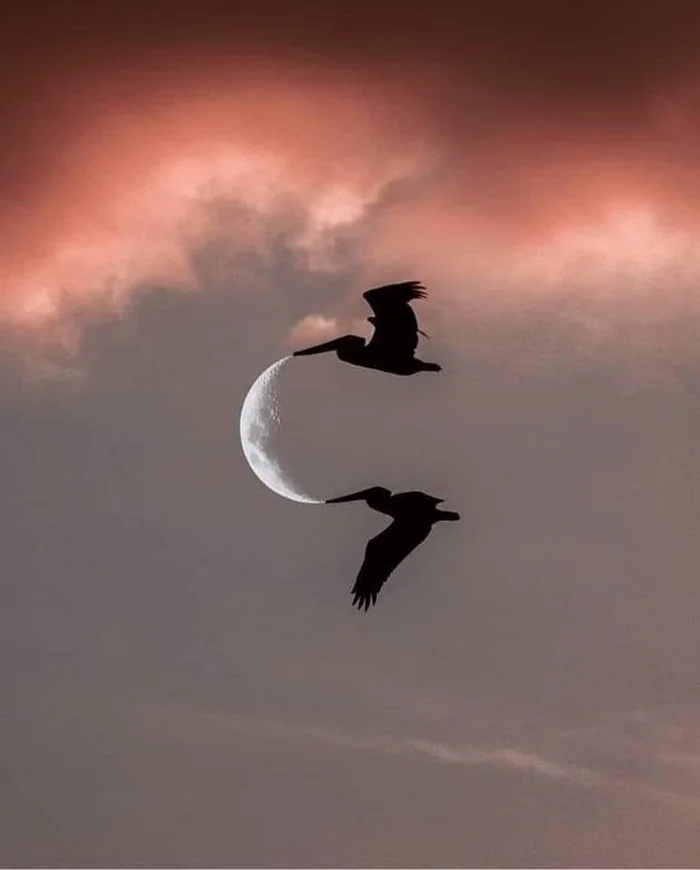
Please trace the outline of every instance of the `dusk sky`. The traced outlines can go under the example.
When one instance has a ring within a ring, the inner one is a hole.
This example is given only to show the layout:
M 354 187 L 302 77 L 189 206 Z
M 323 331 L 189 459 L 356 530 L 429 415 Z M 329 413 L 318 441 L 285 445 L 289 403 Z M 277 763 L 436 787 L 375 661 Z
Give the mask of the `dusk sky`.
M 696 867 L 700 862 L 700 498 L 700 7 L 694 2 L 483 2 L 405 6 L 392 2 L 184 5 L 131 1 L 110 7 L 94 3 L 15 4 L 0 32 L 0 478 L 3 482 L 1 660 L 6 710 L 0 721 L 1 866 L 380 867 Z M 299 486 L 321 500 L 373 485 L 434 493 L 463 521 L 442 524 L 398 570 L 367 614 L 352 609 L 350 592 L 366 542 L 385 522 L 361 504 L 309 506 L 282 499 L 261 485 L 244 460 L 237 434 L 241 402 L 259 372 L 294 349 L 349 331 L 370 335 L 363 289 L 415 278 L 430 294 L 414 306 L 424 332 L 418 355 L 444 369 L 403 379 L 347 366 L 328 355 L 294 359 L 283 368 L 278 456 Z

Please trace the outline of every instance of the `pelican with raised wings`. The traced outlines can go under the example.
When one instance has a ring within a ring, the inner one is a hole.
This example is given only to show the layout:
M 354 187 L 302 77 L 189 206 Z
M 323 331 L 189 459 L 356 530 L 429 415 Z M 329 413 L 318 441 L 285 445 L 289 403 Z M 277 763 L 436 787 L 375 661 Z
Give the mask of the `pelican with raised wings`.
M 431 496 L 419 491 L 411 491 L 393 494 L 385 487 L 374 487 L 351 494 L 327 500 L 326 505 L 362 500 L 371 508 L 393 518 L 393 522 L 368 542 L 363 563 L 351 592 L 353 599 L 352 604 L 360 610 L 368 610 L 370 604 L 375 604 L 380 590 L 400 563 L 427 538 L 434 524 L 441 521 L 459 521 L 460 514 L 436 508 L 445 500 Z
M 427 297 L 424 286 L 417 280 L 372 288 L 362 295 L 372 309 L 374 315 L 367 319 L 374 326 L 374 332 L 369 342 L 360 336 L 345 335 L 324 343 L 294 352 L 293 356 L 302 356 L 334 351 L 340 360 L 353 365 L 375 369 L 398 375 L 411 375 L 421 371 L 441 371 L 441 366 L 415 358 L 419 334 L 426 335 L 419 328 L 415 314 L 410 302 Z

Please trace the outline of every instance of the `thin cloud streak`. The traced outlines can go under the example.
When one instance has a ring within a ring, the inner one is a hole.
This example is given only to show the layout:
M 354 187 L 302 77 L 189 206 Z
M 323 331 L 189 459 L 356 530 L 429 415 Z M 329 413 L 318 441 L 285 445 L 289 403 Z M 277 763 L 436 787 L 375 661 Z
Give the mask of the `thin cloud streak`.
M 177 706 L 149 707 L 148 716 L 156 715 L 161 723 L 165 718 L 170 725 L 180 726 L 183 722 L 231 730 L 261 738 L 288 741 L 306 741 L 344 749 L 376 753 L 388 756 L 404 755 L 428 758 L 447 765 L 469 767 L 483 766 L 527 774 L 580 787 L 617 791 L 639 798 L 665 803 L 694 814 L 700 814 L 700 801 L 665 789 L 637 781 L 608 776 L 585 766 L 551 759 L 535 752 L 507 747 L 490 748 L 466 745 L 461 746 L 439 741 L 417 738 L 392 736 L 364 737 L 325 724 L 289 722 L 248 715 L 198 710 Z

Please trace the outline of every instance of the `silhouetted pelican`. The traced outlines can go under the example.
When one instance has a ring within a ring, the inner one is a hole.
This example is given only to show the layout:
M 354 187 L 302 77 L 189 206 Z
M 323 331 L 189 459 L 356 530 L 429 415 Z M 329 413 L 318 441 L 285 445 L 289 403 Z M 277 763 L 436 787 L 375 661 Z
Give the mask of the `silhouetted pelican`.
M 459 513 L 437 509 L 436 505 L 445 501 L 418 491 L 409 491 L 392 495 L 391 491 L 382 487 L 373 487 L 352 494 L 327 500 L 327 504 L 341 503 L 359 500 L 365 501 L 370 508 L 393 517 L 393 523 L 368 542 L 364 560 L 351 593 L 353 597 L 353 605 L 366 611 L 371 604 L 375 604 L 379 591 L 392 573 L 403 560 L 426 539 L 435 523 L 441 521 L 458 521 L 460 517 Z
M 302 350 L 294 352 L 294 356 L 311 355 L 335 350 L 339 359 L 353 365 L 380 370 L 397 375 L 411 375 L 421 371 L 441 371 L 441 366 L 416 359 L 414 355 L 418 344 L 418 334 L 425 335 L 419 328 L 415 314 L 410 304 L 412 300 L 425 298 L 427 294 L 423 285 L 417 280 L 387 285 L 368 290 L 363 295 L 375 314 L 367 319 L 374 327 L 374 333 L 368 342 L 360 336 L 348 335 Z

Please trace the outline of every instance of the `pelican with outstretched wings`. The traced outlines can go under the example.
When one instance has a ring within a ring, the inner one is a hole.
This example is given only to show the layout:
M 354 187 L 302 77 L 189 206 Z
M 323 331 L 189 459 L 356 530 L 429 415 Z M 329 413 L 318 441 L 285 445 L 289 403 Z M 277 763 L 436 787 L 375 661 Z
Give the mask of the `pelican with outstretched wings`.
M 424 335 L 419 326 L 410 302 L 427 297 L 424 286 L 417 280 L 377 287 L 369 290 L 362 295 L 373 311 L 373 315 L 367 319 L 374 326 L 374 332 L 369 342 L 360 336 L 348 335 L 293 353 L 295 357 L 335 351 L 340 360 L 358 366 L 375 369 L 398 375 L 411 375 L 421 371 L 441 371 L 441 367 L 434 363 L 427 363 L 415 357 L 419 334 Z
M 393 522 L 380 533 L 368 542 L 363 562 L 352 590 L 353 606 L 367 611 L 371 604 L 375 604 L 381 588 L 401 562 L 426 539 L 435 523 L 442 521 L 457 521 L 461 516 L 457 513 L 436 508 L 443 500 L 418 491 L 403 492 L 392 495 L 391 491 L 382 487 L 374 487 L 351 494 L 327 500 L 326 504 L 339 503 L 362 500 L 370 507 L 393 518 Z

